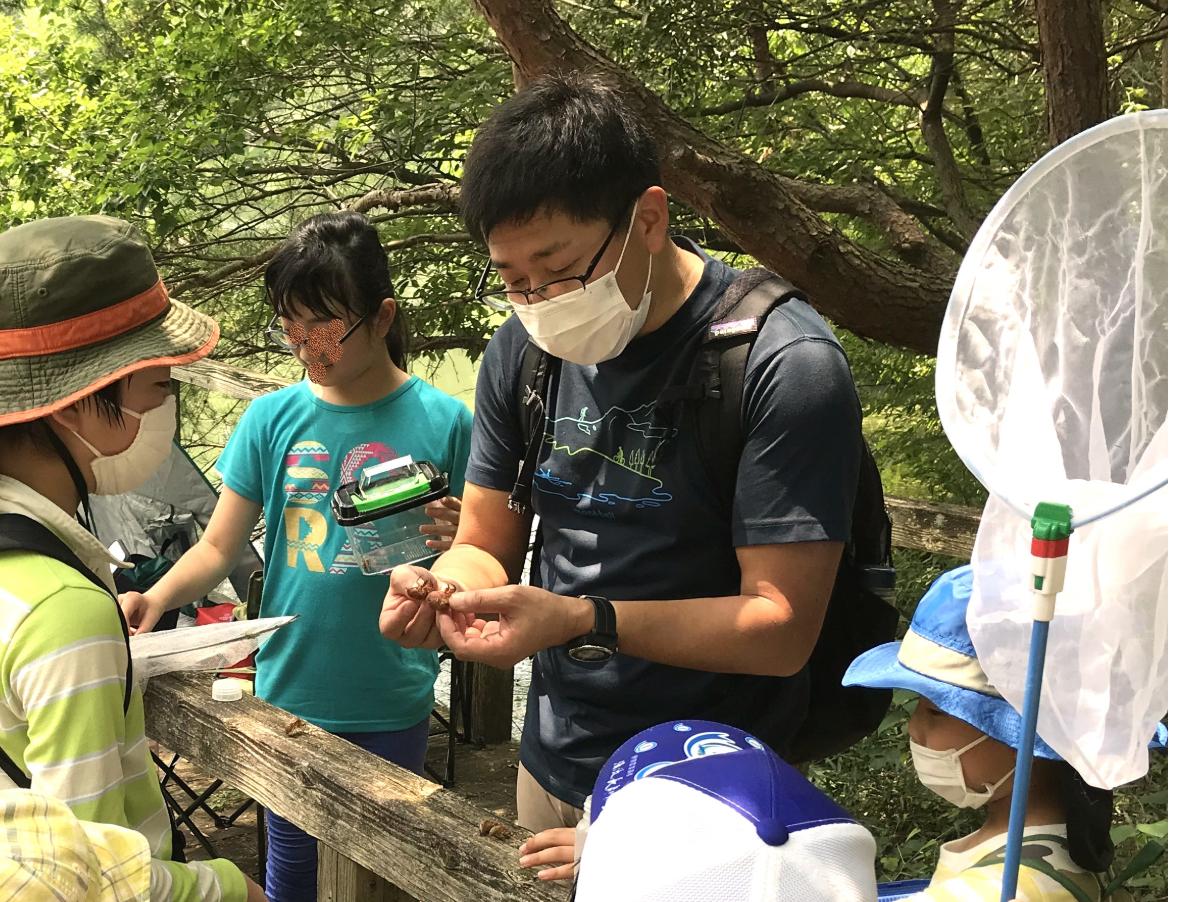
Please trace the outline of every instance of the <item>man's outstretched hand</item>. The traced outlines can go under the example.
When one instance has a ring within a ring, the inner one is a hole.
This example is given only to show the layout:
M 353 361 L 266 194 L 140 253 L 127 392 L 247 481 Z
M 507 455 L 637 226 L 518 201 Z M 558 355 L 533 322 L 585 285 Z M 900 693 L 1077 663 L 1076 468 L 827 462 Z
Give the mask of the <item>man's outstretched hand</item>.
M 594 607 L 585 599 L 562 596 L 531 586 L 509 585 L 485 590 L 456 592 L 449 599 L 449 613 L 437 613 L 437 624 L 443 642 L 458 659 L 483 663 L 498 667 L 510 667 L 541 650 L 563 644 L 590 631 L 594 623 Z

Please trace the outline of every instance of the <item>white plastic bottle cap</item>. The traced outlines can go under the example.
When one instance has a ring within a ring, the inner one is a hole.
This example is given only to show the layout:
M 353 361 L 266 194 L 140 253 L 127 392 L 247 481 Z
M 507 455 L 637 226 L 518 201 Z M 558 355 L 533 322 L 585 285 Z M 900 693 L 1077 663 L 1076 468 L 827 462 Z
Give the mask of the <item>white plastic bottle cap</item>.
M 238 679 L 232 678 L 222 678 L 214 681 L 212 688 L 212 699 L 218 701 L 236 701 L 242 699 L 243 691 L 241 683 Z

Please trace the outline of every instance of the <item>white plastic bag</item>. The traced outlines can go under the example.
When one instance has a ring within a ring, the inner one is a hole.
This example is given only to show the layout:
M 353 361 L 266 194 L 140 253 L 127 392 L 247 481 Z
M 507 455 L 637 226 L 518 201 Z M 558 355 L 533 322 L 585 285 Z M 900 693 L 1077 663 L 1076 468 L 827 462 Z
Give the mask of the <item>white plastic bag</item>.
M 250 655 L 274 631 L 295 620 L 295 615 L 243 621 L 234 621 L 139 634 L 132 637 L 130 643 L 135 679 L 141 687 L 152 677 L 171 672 L 188 671 L 216 671 L 226 668 Z

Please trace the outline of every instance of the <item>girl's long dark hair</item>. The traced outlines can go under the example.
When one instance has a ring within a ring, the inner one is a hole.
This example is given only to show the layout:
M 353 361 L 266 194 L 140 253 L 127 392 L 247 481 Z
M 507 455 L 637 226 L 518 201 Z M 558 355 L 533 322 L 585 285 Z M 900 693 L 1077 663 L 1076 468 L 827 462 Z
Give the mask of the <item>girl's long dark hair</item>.
M 267 299 L 276 313 L 294 319 L 301 305 L 320 317 L 335 318 L 338 304 L 357 316 L 374 317 L 384 299 L 396 297 L 386 255 L 374 225 L 359 212 L 320 213 L 303 222 L 288 238 L 267 266 L 265 280 Z M 407 331 L 401 308 L 397 305 L 396 315 L 386 339 L 390 359 L 400 368 L 406 368 L 408 347 Z

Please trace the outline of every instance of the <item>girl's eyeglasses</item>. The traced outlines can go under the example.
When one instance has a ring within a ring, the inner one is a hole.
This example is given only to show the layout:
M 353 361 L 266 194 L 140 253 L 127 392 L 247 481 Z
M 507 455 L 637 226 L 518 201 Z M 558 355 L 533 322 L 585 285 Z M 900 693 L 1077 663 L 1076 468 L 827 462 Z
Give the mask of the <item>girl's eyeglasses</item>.
M 281 319 L 277 314 L 266 329 L 266 335 L 271 342 L 279 348 L 293 353 L 306 345 L 312 345 L 314 350 L 319 350 L 344 343 L 365 320 L 365 315 L 347 329 L 343 320 L 338 318 L 310 327 L 298 322 L 291 323 L 285 328 L 282 324 Z

